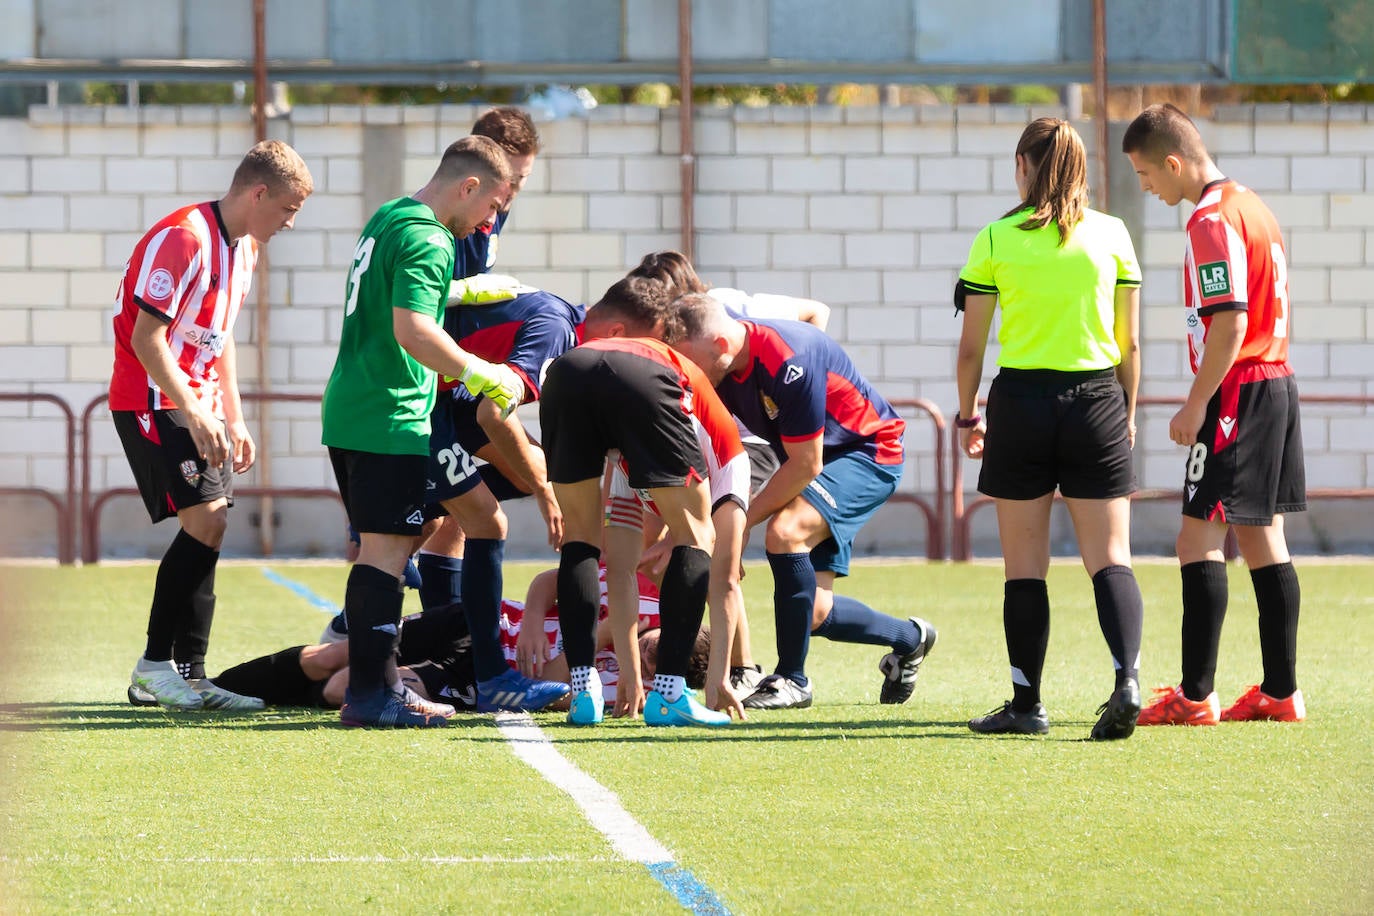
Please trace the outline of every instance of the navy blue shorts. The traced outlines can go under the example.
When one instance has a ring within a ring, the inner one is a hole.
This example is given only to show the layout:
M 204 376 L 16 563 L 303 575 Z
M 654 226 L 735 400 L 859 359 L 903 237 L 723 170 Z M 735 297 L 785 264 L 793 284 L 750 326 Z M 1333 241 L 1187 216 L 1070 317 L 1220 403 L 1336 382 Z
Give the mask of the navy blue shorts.
M 863 451 L 854 451 L 835 458 L 824 465 L 819 475 L 800 494 L 820 513 L 830 527 L 830 536 L 811 550 L 812 567 L 818 572 L 829 571 L 839 576 L 848 576 L 853 541 L 860 529 L 895 491 L 903 473 L 904 465 L 881 465 Z

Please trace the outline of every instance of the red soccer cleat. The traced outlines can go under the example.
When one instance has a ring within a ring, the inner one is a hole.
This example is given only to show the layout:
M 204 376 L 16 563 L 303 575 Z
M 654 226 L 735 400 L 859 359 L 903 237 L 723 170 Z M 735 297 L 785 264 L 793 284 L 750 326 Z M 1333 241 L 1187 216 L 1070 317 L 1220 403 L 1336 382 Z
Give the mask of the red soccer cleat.
M 1141 711 L 1137 722 L 1138 726 L 1172 725 L 1213 726 L 1218 724 L 1220 713 L 1220 703 L 1215 691 L 1202 701 L 1189 700 L 1184 694 L 1180 686 L 1170 687 L 1154 687 L 1155 700 Z
M 1262 721 L 1301 722 L 1305 717 L 1305 705 L 1301 690 L 1296 690 L 1287 698 L 1277 699 L 1262 692 L 1260 685 L 1254 685 L 1221 714 L 1221 721 Z

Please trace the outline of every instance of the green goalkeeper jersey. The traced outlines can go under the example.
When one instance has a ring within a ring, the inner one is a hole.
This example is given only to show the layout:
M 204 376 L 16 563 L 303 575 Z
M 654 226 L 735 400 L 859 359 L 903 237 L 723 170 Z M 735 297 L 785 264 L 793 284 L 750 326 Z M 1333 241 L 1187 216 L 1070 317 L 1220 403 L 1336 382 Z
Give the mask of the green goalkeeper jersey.
M 428 455 L 431 413 L 435 398 L 436 374 L 413 358 L 398 344 L 393 329 L 393 309 L 400 308 L 423 313 L 441 324 L 454 262 L 454 237 L 427 205 L 406 196 L 382 205 L 367 223 L 357 243 L 346 286 L 346 300 L 338 355 L 323 397 L 322 442 L 327 446 L 374 453 Z

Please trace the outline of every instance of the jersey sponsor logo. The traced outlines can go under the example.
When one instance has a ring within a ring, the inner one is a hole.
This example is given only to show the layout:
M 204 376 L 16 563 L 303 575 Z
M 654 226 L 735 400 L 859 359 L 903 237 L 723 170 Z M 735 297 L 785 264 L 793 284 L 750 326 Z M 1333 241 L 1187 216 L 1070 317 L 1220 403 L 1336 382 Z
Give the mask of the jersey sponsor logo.
M 202 476 L 196 461 L 188 459 L 181 462 L 179 466 L 180 473 L 189 486 L 194 487 L 198 486 Z
M 188 325 L 178 329 L 179 335 L 200 349 L 210 352 L 216 357 L 220 356 L 224 349 L 226 334 L 221 331 L 196 325 Z
M 790 384 L 802 378 L 804 374 L 804 370 L 802 366 L 794 364 L 789 364 L 783 378 L 783 384 Z
M 1225 261 L 1217 261 L 1198 265 L 1199 284 L 1202 296 L 1206 299 L 1231 294 L 1231 284 L 1228 265 Z
M 769 396 L 761 393 L 761 397 L 762 407 L 765 413 L 770 420 L 776 420 L 779 414 L 779 409 L 777 405 Z
M 172 274 L 164 268 L 156 268 L 149 276 L 146 287 L 146 293 L 151 300 L 166 300 L 171 294 L 175 285 Z
M 1235 417 L 1224 417 L 1219 419 L 1219 425 L 1225 439 L 1231 438 L 1236 422 Z
M 416 509 L 405 518 L 406 524 L 421 525 L 424 523 L 423 513 L 420 509 Z

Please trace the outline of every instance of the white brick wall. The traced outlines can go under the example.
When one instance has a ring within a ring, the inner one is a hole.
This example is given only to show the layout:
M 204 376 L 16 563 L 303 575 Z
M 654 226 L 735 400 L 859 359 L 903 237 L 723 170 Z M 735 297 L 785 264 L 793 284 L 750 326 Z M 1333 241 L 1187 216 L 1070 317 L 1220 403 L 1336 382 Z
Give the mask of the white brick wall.
M 1011 153 L 1031 110 L 1016 106 L 924 106 L 913 109 L 704 109 L 696 115 L 696 252 L 701 274 L 716 283 L 817 297 L 834 308 L 831 329 L 890 397 L 928 397 L 952 411 L 954 349 L 961 326 L 950 305 L 952 287 L 975 230 L 1014 204 Z M 109 311 L 122 266 L 143 228 L 177 206 L 219 193 L 253 136 L 247 110 L 225 106 L 163 109 L 35 109 L 28 119 L 0 119 L 0 391 L 51 391 L 68 398 L 77 411 L 102 390 L 110 359 Z M 1200 126 L 1224 171 L 1264 194 L 1283 225 L 1290 250 L 1294 362 L 1305 392 L 1374 394 L 1374 118 L 1365 110 L 1230 107 Z M 591 118 L 540 125 L 544 149 L 500 249 L 498 267 L 577 301 L 591 301 L 649 249 L 678 245 L 680 213 L 678 120 L 675 111 L 604 106 Z M 273 343 L 269 371 L 278 390 L 318 392 L 333 363 L 343 278 L 364 213 L 363 125 L 392 125 L 403 134 L 404 178 L 428 179 L 436 155 L 477 117 L 474 106 L 309 106 L 271 122 L 269 134 L 291 142 L 310 161 L 318 188 L 290 232 L 270 246 Z M 1150 198 L 1140 203 L 1146 229 L 1135 241 L 1144 266 L 1145 393 L 1179 396 L 1188 382 L 1179 319 L 1179 264 L 1185 213 Z M 1361 408 L 1312 405 L 1304 416 L 1310 486 L 1374 486 L 1374 420 Z M 0 402 L 0 487 L 61 483 L 61 426 L 47 409 Z M 280 485 L 331 486 L 313 405 L 273 407 L 274 476 Z M 1164 437 L 1167 409 L 1144 410 L 1139 468 L 1143 486 L 1175 486 L 1180 458 Z M 130 478 L 113 431 L 98 416 L 92 436 L 94 486 L 127 485 Z M 927 493 L 933 485 L 928 425 L 916 417 L 908 440 L 917 454 L 902 489 Z M 244 388 L 256 388 L 255 297 L 238 330 Z M 103 524 L 145 530 L 136 501 L 115 502 Z M 283 532 L 280 543 L 318 543 L 319 531 Z M 316 528 L 333 507 L 302 512 Z M 1151 532 L 1161 550 L 1171 535 Z

